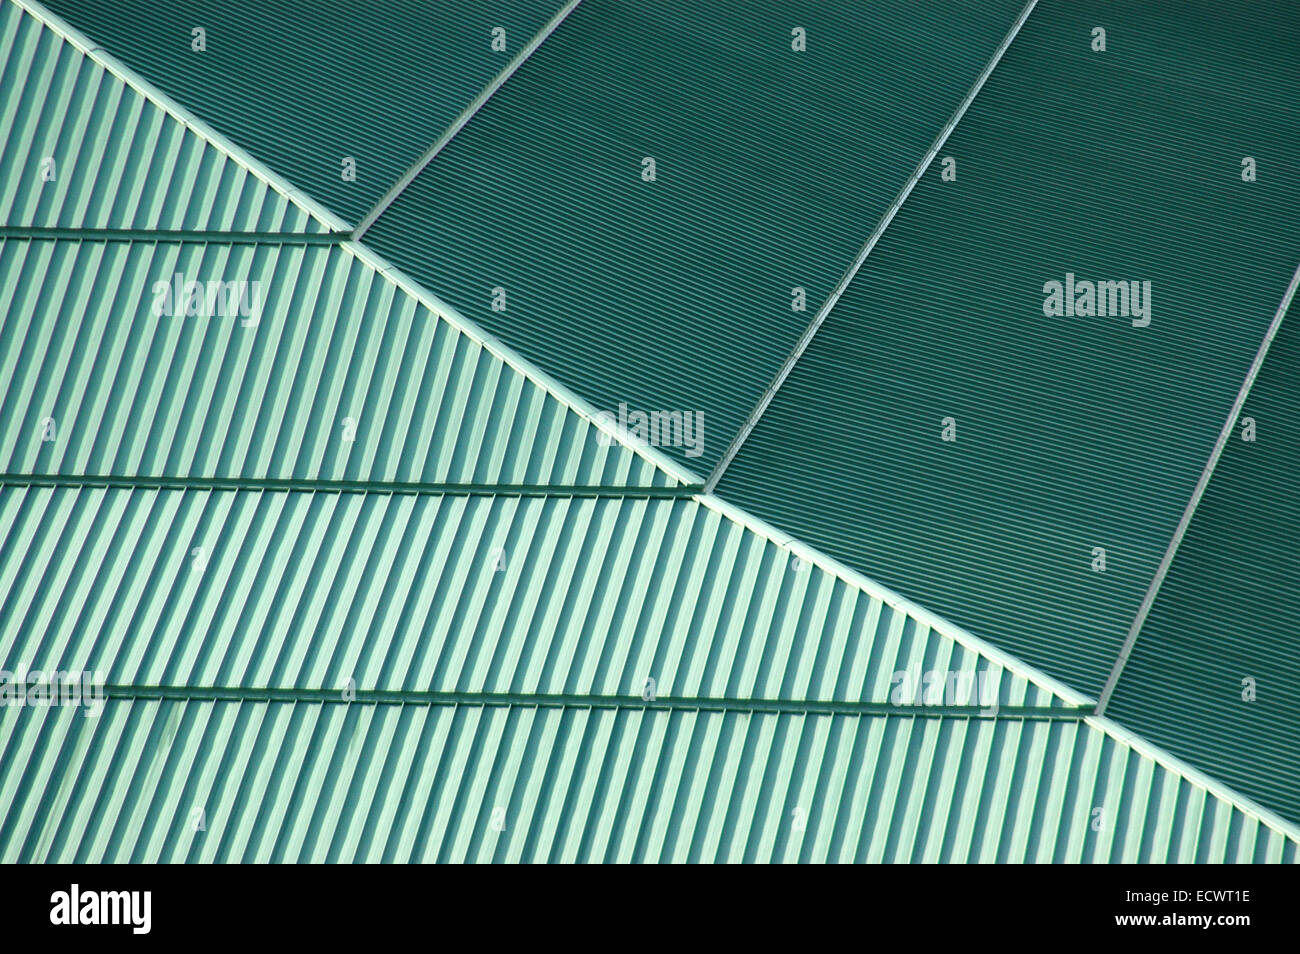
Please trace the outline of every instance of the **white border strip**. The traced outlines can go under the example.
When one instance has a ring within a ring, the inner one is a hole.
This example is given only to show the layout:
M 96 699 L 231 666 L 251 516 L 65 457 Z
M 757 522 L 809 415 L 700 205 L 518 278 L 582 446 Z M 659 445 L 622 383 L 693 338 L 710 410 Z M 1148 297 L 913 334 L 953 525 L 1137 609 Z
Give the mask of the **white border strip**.
M 1236 425 L 1255 380 L 1300 284 L 1300 266 L 1298 266 L 1240 388 L 1217 440 L 1133 621 L 1099 698 L 1096 715 L 1104 715 L 1138 637 L 1206 489 Z
M 330 231 L 346 231 L 349 227 L 347 223 L 287 180 L 265 167 L 262 163 L 111 54 L 78 30 L 34 0 L 12 0 L 18 7 L 56 33 L 103 69 L 170 115 L 200 137 L 225 154 L 251 175 L 304 211 Z
M 901 207 L 926 171 L 986 82 L 1036 5 L 1037 0 L 1029 1 L 954 114 L 948 121 L 883 216 L 853 262 L 842 276 L 796 344 L 793 350 L 732 441 L 724 455 L 708 478 L 703 492 L 712 492 L 801 356 L 886 230 Z
M 507 65 L 478 95 L 432 145 L 381 198 L 352 233 L 351 238 L 355 241 L 360 241 L 364 235 L 406 188 L 477 113 L 495 93 L 557 28 L 578 5 L 582 0 L 570 0 Z

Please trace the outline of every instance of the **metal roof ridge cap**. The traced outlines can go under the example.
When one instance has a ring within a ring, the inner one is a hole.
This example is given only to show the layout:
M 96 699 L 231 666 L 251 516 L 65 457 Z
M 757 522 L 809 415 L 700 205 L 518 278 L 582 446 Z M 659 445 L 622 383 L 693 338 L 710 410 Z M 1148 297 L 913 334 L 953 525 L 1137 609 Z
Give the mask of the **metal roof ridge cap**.
M 785 548 L 894 608 L 924 623 L 936 632 L 985 657 L 1007 670 L 1056 695 L 1064 701 L 1077 706 L 1093 706 L 1095 700 L 1039 670 L 952 622 L 927 609 L 854 569 L 712 493 L 701 493 L 694 496 L 696 501 L 753 532 Z
M 348 239 L 340 243 L 340 247 L 393 283 L 458 330 L 479 343 L 492 354 L 529 380 L 549 393 L 595 427 L 683 484 L 702 487 L 704 480 L 656 448 L 630 435 L 620 434 L 618 428 L 601 419 L 599 409 L 511 347 L 448 304 L 363 242 Z
M 348 232 L 352 228 L 348 223 L 211 126 L 191 111 L 69 23 L 43 6 L 38 0 L 12 0 L 18 7 L 56 33 L 94 62 L 195 133 L 252 175 L 302 210 L 330 231 Z
M 1140 735 L 1108 717 L 1093 714 L 1084 718 L 1084 722 L 1093 726 L 1118 741 L 1211 794 L 1230 803 L 1239 810 L 1300 845 L 1300 826 L 1290 822 L 1192 765 Z

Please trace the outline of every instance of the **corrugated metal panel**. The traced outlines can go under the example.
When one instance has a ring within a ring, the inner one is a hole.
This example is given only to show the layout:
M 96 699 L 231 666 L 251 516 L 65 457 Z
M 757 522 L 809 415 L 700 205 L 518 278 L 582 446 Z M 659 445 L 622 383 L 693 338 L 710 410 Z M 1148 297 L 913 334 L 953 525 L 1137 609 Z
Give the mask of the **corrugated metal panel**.
M 650 676 L 660 697 L 889 703 L 899 671 L 985 673 L 989 695 L 1005 706 L 1062 706 L 1050 687 L 1041 686 L 853 585 L 692 500 L 653 500 L 408 496 L 341 494 L 35 489 L 0 488 L 0 668 L 101 670 L 111 684 L 336 689 L 352 678 L 358 689 L 639 696 Z
M 242 230 L 247 231 L 322 231 L 325 227 L 237 162 L 99 65 L 49 27 L 7 0 L 0 4 L 0 186 L 0 225 L 16 226 Z
M 118 693 L 99 720 L 62 710 L 0 709 L 0 860 L 469 859 L 1296 860 L 1296 842 L 1249 807 L 1062 711 L 1059 685 L 1016 666 L 1002 679 L 1003 705 L 1057 706 L 1050 720 L 788 712 L 833 702 L 886 703 L 894 669 L 997 669 L 1007 660 L 841 573 L 791 567 L 788 549 L 695 501 L 241 491 L 54 489 L 0 489 L 0 661 L 7 665 L 107 668 Z M 343 247 L 6 240 L 0 245 L 3 454 L 11 472 L 167 477 L 611 485 L 672 483 L 644 454 L 600 446 L 583 410 L 544 378 Z M 4 181 L 42 149 L 129 153 L 34 200 L 12 191 L 34 225 L 262 229 L 307 226 L 218 146 L 202 144 L 91 63 L 5 6 L 4 84 L 23 91 L 8 117 Z M 265 281 L 267 310 L 254 330 L 233 319 L 155 318 L 147 312 L 154 282 L 180 271 L 188 278 Z M 261 88 L 267 75 L 229 58 L 211 65 L 233 85 L 205 90 L 209 107 L 251 97 L 235 87 L 253 77 L 270 115 L 233 117 L 266 138 L 295 94 Z M 264 45 L 252 57 L 285 54 L 284 20 L 222 6 L 215 38 Z M 330 689 L 354 675 L 362 702 L 219 701 L 226 694 Z M 192 58 L 127 37 L 181 89 L 199 73 Z M 535 705 L 427 705 L 428 692 L 533 697 Z M 427 141 L 411 133 L 372 147 L 379 167 Z M 320 130 L 287 130 L 309 173 Z M 827 221 L 871 197 L 856 183 L 826 211 Z M 656 676 L 661 709 L 643 710 L 636 698 L 645 675 Z M 50 140 L 59 110 L 71 110 L 81 138 Z M 891 39 L 899 78 L 920 35 Z M 967 66 L 964 55 L 925 66 L 950 80 Z M 942 96 L 879 108 L 940 111 Z M 349 448 L 334 431 L 346 414 L 360 425 Z M 191 698 L 148 701 L 149 681 Z M 408 76 L 358 81 L 366 96 Z M 678 69 L 650 61 L 640 61 L 647 81 Z M 452 67 L 461 79 L 484 67 L 482 58 Z M 681 698 L 727 699 L 718 712 Z M 783 712 L 738 712 L 776 700 Z M 499 536 L 506 569 L 492 571 Z M 40 441 L 48 416 L 59 436 Z M 678 37 L 691 57 L 698 35 Z
M 560 0 L 386 0 L 381 4 L 360 0 L 305 4 L 288 0 L 197 0 L 161 5 L 149 0 L 52 0 L 47 6 L 308 193 L 355 223 L 372 206 L 561 6 Z M 192 29 L 206 30 L 206 51 L 192 51 Z M 356 181 L 343 180 L 343 158 L 356 159 Z M 493 29 L 505 29 L 506 51 L 493 51 Z
M 1241 440 L 1245 430 L 1239 425 L 1227 446 L 1111 700 L 1109 714 L 1292 821 L 1300 822 L 1300 567 L 1300 394 L 1300 326 L 1293 306 L 1273 344 L 1243 411 L 1256 424 L 1255 442 Z M 1246 678 L 1256 681 L 1253 702 L 1243 699 Z
M 697 473 L 706 473 L 973 83 L 1024 5 L 1022 0 L 928 5 L 907 1 L 702 4 L 685 0 L 649 4 L 586 0 L 378 221 L 365 240 L 448 301 L 599 405 L 699 411 L 707 422 L 704 455 L 679 460 Z M 508 289 L 508 311 L 493 312 L 491 288 Z M 806 289 L 807 311 L 792 311 L 792 287 Z M 807 30 L 807 51 L 792 51 L 793 28 Z M 642 181 L 643 157 L 656 160 L 656 181 Z
M 1227 19 L 1205 5 L 1109 3 L 1039 5 L 944 150 L 957 158 L 957 180 L 943 183 L 936 168 L 925 176 L 791 375 L 718 487 L 719 493 L 1084 692 L 1098 693 L 1292 274 L 1300 241 L 1300 81 L 1292 54 L 1300 40 L 1300 6 L 1245 5 Z M 1128 318 L 1044 318 L 1044 284 L 1071 273 L 1088 280 L 1151 280 L 1152 323 L 1135 329 Z M 1242 182 L 1242 155 L 1258 158 L 1259 181 Z M 1091 29 L 1108 28 L 1107 52 L 1091 52 Z M 1107 570 L 1092 572 L 1093 547 L 1107 549 Z M 957 442 L 941 441 L 942 421 L 956 418 Z
M 110 700 L 99 719 L 67 709 L 25 709 L 0 721 L 0 858 L 6 861 L 964 861 L 993 862 L 1296 861 L 1298 843 L 1085 723 L 576 709 Z
M 648 460 L 615 441 L 604 447 L 596 426 L 345 249 L 337 246 L 117 243 L 0 239 L 0 468 L 9 473 L 256 478 L 293 478 L 531 484 L 663 484 L 675 482 Z M 153 316 L 157 282 L 174 284 L 177 273 L 185 280 L 237 282 L 260 283 L 261 319 Z M 354 440 L 346 441 L 348 418 L 356 424 Z M 53 441 L 45 422 L 54 419 Z

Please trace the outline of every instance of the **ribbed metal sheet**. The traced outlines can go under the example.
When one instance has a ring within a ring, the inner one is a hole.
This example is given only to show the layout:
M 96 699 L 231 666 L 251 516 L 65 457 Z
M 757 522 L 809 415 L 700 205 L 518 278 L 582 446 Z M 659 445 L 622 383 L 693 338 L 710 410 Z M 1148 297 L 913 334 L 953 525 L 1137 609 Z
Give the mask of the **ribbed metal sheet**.
M 1255 442 L 1242 441 L 1243 427 L 1237 425 L 1110 702 L 1109 715 L 1294 822 L 1300 822 L 1300 575 L 1300 318 L 1294 305 L 1273 344 L 1243 411 L 1256 425 Z M 1243 699 L 1246 678 L 1255 681 L 1255 699 Z
M 0 666 L 103 669 L 118 688 L 100 719 L 66 710 L 0 708 L 0 861 L 357 860 L 657 860 L 1296 861 L 1296 839 L 1221 788 L 1128 747 L 1117 728 L 1064 713 L 1057 685 L 844 571 L 792 565 L 790 549 L 695 500 L 366 493 L 43 488 L 16 485 L 13 474 L 647 487 L 675 482 L 644 455 L 602 442 L 564 391 L 375 268 L 357 246 L 21 240 L 0 240 L 0 466 L 10 474 L 0 492 Z M 529 65 L 434 166 L 449 204 L 417 182 L 423 203 L 389 247 L 416 272 L 433 275 L 452 235 L 461 273 L 447 289 L 512 341 L 564 330 L 556 368 L 603 403 L 706 409 L 712 434 L 744 411 L 791 326 L 754 321 L 770 291 L 785 308 L 790 280 L 753 277 L 776 262 L 807 263 L 810 314 L 1012 19 L 1016 5 L 927 14 L 908 4 L 887 10 L 763 9 L 731 14 L 599 4 L 568 46 Z M 509 23 L 513 52 L 552 9 L 398 6 L 378 30 L 347 32 L 306 10 L 215 4 L 132 17 L 87 6 L 75 19 L 113 36 L 110 45 L 312 191 L 354 215 L 395 178 L 506 59 L 482 56 L 490 24 Z M 0 9 L 4 205 L 9 225 L 264 230 L 320 228 L 254 175 L 6 2 Z M 1051 718 L 973 719 L 929 709 L 830 715 L 797 710 L 843 703 L 885 706 L 895 670 L 1001 671 L 1002 706 L 1052 707 Z M 154 282 L 175 275 L 263 282 L 267 307 L 255 329 L 234 318 L 156 318 L 148 312 Z M 654 140 L 695 177 L 676 193 L 638 206 L 606 181 L 613 146 L 650 154 Z M 531 275 L 511 280 L 509 321 L 486 310 L 483 237 L 517 214 Z M 1118 72 L 1188 53 L 1183 35 L 1161 32 L 1163 11 L 1121 7 L 1115 15 L 1138 42 Z M 1251 36 L 1232 32 L 1201 67 L 1223 101 L 1240 98 L 1241 60 L 1261 54 Z M 1252 76 L 1270 135 L 1287 125 L 1291 77 L 1266 55 Z M 1223 242 L 1294 236 L 1269 216 L 1291 187 L 1269 186 L 1246 219 L 1225 219 Z M 21 190 L 22 171 L 46 148 L 81 174 L 34 195 Z M 704 112 L 655 111 L 666 88 L 731 97 L 726 124 Z M 377 176 L 351 189 L 336 181 L 340 136 Z M 567 143 L 555 102 L 583 103 L 598 123 Z M 530 233 L 530 219 L 574 198 L 556 244 Z M 689 306 L 704 292 L 706 322 L 657 324 L 664 300 Z M 792 15 L 811 31 L 809 55 L 796 68 L 787 47 Z M 571 255 L 571 242 L 634 251 L 651 262 Z M 1017 136 L 1018 117 L 988 122 L 968 147 Z M 210 57 L 186 49 L 195 11 L 209 18 Z M 458 179 L 490 157 L 500 165 L 494 191 Z M 973 191 L 985 216 L 1010 181 L 994 162 L 991 189 Z M 404 36 L 420 58 L 411 71 L 394 68 L 393 35 Z M 314 698 L 351 678 L 363 698 L 351 705 Z M 1267 246 L 1241 274 L 1267 277 L 1281 253 Z M 854 510 L 831 497 L 816 526 L 841 524 Z M 1251 333 L 1216 327 L 1216 347 L 1241 350 Z M 759 88 L 747 76 L 789 70 L 788 89 Z M 722 222 L 713 204 L 764 211 L 746 222 Z M 870 81 L 844 84 L 854 56 L 873 64 Z M 1146 83 L 1110 79 L 1112 107 Z M 619 371 L 598 333 L 617 321 Z M 719 256 L 719 229 L 755 245 Z M 1243 778 L 1270 797 L 1289 775 Z M 1031 101 L 1030 116 L 1062 111 L 1054 93 Z M 641 708 L 644 677 L 655 677 L 659 709 Z M 325 76 L 347 75 L 355 100 L 329 91 Z M 610 220 L 642 229 L 627 242 L 607 235 Z M 724 345 L 681 347 L 675 327 Z M 429 692 L 463 695 L 459 705 L 429 703 Z M 1234 196 L 1204 188 L 1198 199 L 1222 205 Z M 669 236 L 674 277 L 653 237 Z M 342 441 L 343 417 L 357 420 L 356 441 Z M 1190 430 L 1165 442 L 1177 451 L 1195 442 Z M 842 125 L 848 103 L 870 126 Z M 647 43 L 610 43 L 610 27 Z M 1161 207 L 1186 228 L 1187 206 Z M 914 234 L 938 243 L 923 214 Z M 438 32 L 444 14 L 467 32 Z M 1202 411 L 1217 397 L 1182 396 Z
M 594 424 L 342 247 L 28 240 L 0 240 L 0 469 L 9 473 L 256 478 L 290 478 L 531 484 L 662 484 L 675 482 L 648 460 L 615 441 L 605 446 Z M 155 282 L 176 284 L 177 273 L 187 280 L 260 283 L 261 317 L 254 326 L 242 317 L 154 316 Z
M 973 83 L 1023 7 L 1022 0 L 918 4 L 911 0 L 702 4 L 693 0 L 647 3 L 585 0 L 368 232 L 365 240 L 438 294 L 598 405 L 699 411 L 707 424 L 704 453 L 696 459 L 668 449 L 697 474 L 707 472 Z M 508 311 L 492 311 L 493 287 L 508 290 Z M 807 51 L 792 51 L 792 29 L 807 30 Z M 807 311 L 792 311 L 794 287 L 805 288 Z M 642 181 L 644 157 L 656 159 L 656 181 Z
M 0 860 L 37 862 L 312 861 L 947 861 L 995 862 L 1296 861 L 1297 843 L 1085 723 L 530 708 L 161 701 L 111 702 L 95 720 L 68 709 L 25 709 L 0 721 Z
M 7 0 L 0 4 L 0 190 L 0 225 L 17 226 L 238 230 L 247 231 L 322 231 L 324 226 L 220 150 L 98 64 L 65 38 Z
M 659 696 L 889 703 L 899 671 L 983 673 L 990 699 L 1007 706 L 1061 706 L 1053 692 L 901 611 L 693 500 L 656 500 L 408 496 L 342 494 L 36 489 L 0 488 L 0 668 L 100 670 L 116 685 L 337 689 L 351 678 L 358 689 L 639 696 L 650 676 Z
M 46 5 L 311 196 L 355 223 L 451 123 L 561 6 L 560 0 L 386 0 L 381 4 L 360 0 L 305 4 L 291 0 L 192 0 L 162 5 L 151 0 L 55 0 Z M 192 29 L 206 30 L 206 52 L 192 51 Z M 343 180 L 343 158 L 356 159 L 356 181 Z M 506 51 L 492 50 L 494 28 L 505 29 Z
M 717 492 L 1084 692 L 1098 693 L 1295 268 L 1300 240 L 1300 80 L 1292 54 L 1300 40 L 1300 6 L 1246 5 L 1226 19 L 1208 7 L 1179 3 L 1106 4 L 1040 4 L 944 149 L 957 158 L 957 180 L 943 183 L 936 167 L 922 180 L 781 390 L 720 484 Z M 1128 318 L 1045 318 L 1043 285 L 1071 273 L 1088 280 L 1151 280 L 1152 323 L 1136 329 Z M 1242 182 L 1242 155 L 1257 157 L 1259 181 Z M 1091 52 L 1091 29 L 1108 28 L 1107 52 Z M 1092 572 L 1094 547 L 1107 551 L 1106 572 Z M 957 442 L 940 440 L 948 416 L 956 420 Z

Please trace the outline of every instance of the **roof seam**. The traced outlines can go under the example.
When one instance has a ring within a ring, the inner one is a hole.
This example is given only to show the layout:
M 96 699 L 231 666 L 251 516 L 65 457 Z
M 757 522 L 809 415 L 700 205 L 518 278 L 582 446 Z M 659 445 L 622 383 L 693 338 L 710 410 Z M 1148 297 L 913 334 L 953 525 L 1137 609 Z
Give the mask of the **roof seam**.
M 1265 359 L 1300 284 L 1300 265 L 1298 265 L 1244 379 L 1214 446 L 1135 616 L 1100 695 L 1096 714 L 1104 715 L 1143 626 L 1210 481 Z
M 699 486 L 472 483 L 459 483 L 301 478 L 180 477 L 136 475 L 35 474 L 4 473 L 0 475 L 0 486 L 43 488 L 279 492 L 406 495 L 545 497 L 687 498 L 699 492 Z
M 0 240 L 133 242 L 138 241 L 193 243 L 307 245 L 337 245 L 348 237 L 346 232 L 227 231 L 200 229 L 99 228 L 26 226 L 22 225 L 0 225 Z
M 774 397 L 826 319 L 923 175 L 958 124 L 998 64 L 1036 5 L 1037 0 L 1029 0 L 969 91 L 875 227 L 855 259 L 846 270 L 803 333 L 768 387 L 764 392 L 705 483 L 705 493 L 712 493 Z
M 582 0 L 570 0 L 539 31 L 483 90 L 468 105 L 422 156 L 417 159 L 377 202 L 351 234 L 353 241 L 359 241 L 370 228 L 424 169 L 477 113 L 487 102 L 559 26 Z
M 350 231 L 350 225 L 316 200 L 262 163 L 188 109 L 80 31 L 35 0 L 12 0 L 18 7 L 60 36 L 94 62 L 178 121 L 194 133 L 228 156 L 235 163 L 306 213 L 319 224 L 332 231 Z
M 163 685 L 112 684 L 104 686 L 105 697 L 127 701 L 163 699 L 209 701 L 285 702 L 394 705 L 522 707 L 675 711 L 745 712 L 876 717 L 898 716 L 940 718 L 1081 721 L 1091 716 L 1091 709 L 1072 707 L 1028 706 L 1000 706 L 996 707 L 903 705 L 890 702 L 793 699 L 661 696 L 648 700 L 637 694 L 615 695 L 568 693 L 418 690 L 349 688 L 345 696 L 344 688 Z

